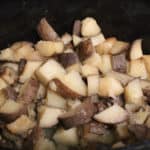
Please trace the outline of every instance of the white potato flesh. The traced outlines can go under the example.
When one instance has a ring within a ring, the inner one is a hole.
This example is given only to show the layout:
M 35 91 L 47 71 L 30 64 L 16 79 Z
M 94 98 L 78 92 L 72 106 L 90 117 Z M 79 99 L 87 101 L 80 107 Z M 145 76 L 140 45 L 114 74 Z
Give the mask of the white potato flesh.
M 62 129 L 58 129 L 54 135 L 53 138 L 56 143 L 65 145 L 69 146 L 73 146 L 78 145 L 79 141 L 78 135 L 77 132 L 77 128 L 73 128 L 66 130 Z
M 87 77 L 88 91 L 88 96 L 95 95 L 93 94 L 98 94 L 99 90 L 99 85 L 100 79 L 99 75 L 92 75 L 94 76 L 89 76 Z
M 72 37 L 73 41 L 73 45 L 76 46 L 82 41 L 82 38 L 76 35 L 73 35 Z
M 66 73 L 64 68 L 56 61 L 54 59 L 50 59 L 42 65 L 36 72 L 36 74 L 38 78 L 43 84 L 47 84 L 48 82 L 54 78 L 64 75 Z
M 101 55 L 101 62 L 99 66 L 100 71 L 104 74 L 111 71 L 112 70 L 111 57 L 110 55 Z
M 99 73 L 98 68 L 94 66 L 87 64 L 86 64 L 81 67 L 82 73 L 82 75 L 86 77 L 87 76 L 94 75 L 98 75 Z
M 65 99 L 61 96 L 56 93 L 49 90 L 47 92 L 46 105 L 51 106 L 49 107 L 54 107 L 62 109 L 66 109 L 66 103 L 67 103 L 66 99 Z
M 29 79 L 40 66 L 42 63 L 42 61 L 27 61 L 27 63 L 26 63 L 23 71 L 19 78 L 19 80 L 22 84 L 23 83 Z
M 100 34 L 95 36 L 91 37 L 92 45 L 95 46 L 96 46 L 104 42 L 105 40 L 105 38 L 103 34 L 101 32 Z
M 142 39 L 138 39 L 134 41 L 131 47 L 130 54 L 130 59 L 133 60 L 141 58 L 143 56 L 142 47 Z
M 63 42 L 59 41 L 39 41 L 35 46 L 36 50 L 40 52 L 39 53 L 43 56 L 44 56 L 48 57 L 58 53 L 62 53 L 64 49 L 64 45 Z
M 123 108 L 116 104 L 114 104 L 114 105 L 108 108 L 101 112 L 100 112 L 94 116 L 94 119 L 98 121 L 99 122 L 111 124 L 114 124 L 119 123 L 124 121 L 128 118 L 128 114 L 126 110 L 123 109 Z
M 150 78 L 150 55 L 144 55 L 143 58 L 145 64 L 148 74 L 148 78 Z
M 0 80 L 0 90 L 6 88 L 8 85 L 1 77 Z
M 131 103 L 139 105 L 143 104 L 143 94 L 139 79 L 135 79 L 130 82 L 128 84 L 125 88 L 125 97 L 126 103 Z
M 59 108 L 54 108 L 46 106 L 41 106 L 39 109 L 38 115 L 39 119 L 39 126 L 42 128 L 49 128 L 57 124 L 58 122 L 58 117 L 64 113 L 64 110 L 58 109 Z
M 72 36 L 70 34 L 66 33 L 61 37 L 61 39 L 65 45 L 70 43 L 72 40 Z
M 82 19 L 81 33 L 82 35 L 86 37 L 93 36 L 94 36 L 100 33 L 101 30 L 95 19 L 91 17 L 89 17 L 85 18 L 83 21 Z
M 101 96 L 108 97 L 112 97 L 117 96 L 123 93 L 124 91 L 124 90 L 120 82 L 117 80 L 111 77 L 109 77 L 105 76 L 107 77 L 100 78 L 99 87 L 99 95 Z
M 133 76 L 134 77 L 141 77 L 139 78 L 144 79 L 148 78 L 148 74 L 144 63 L 143 59 L 138 59 L 130 61 L 128 68 L 128 71 L 127 71 L 129 75 Z

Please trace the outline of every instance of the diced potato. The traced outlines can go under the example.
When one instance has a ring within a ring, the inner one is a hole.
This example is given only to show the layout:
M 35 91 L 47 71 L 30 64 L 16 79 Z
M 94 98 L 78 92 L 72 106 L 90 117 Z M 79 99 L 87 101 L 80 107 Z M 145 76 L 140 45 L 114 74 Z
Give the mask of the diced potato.
M 57 150 L 55 145 L 53 141 L 51 141 L 48 139 L 44 138 L 40 138 L 40 140 L 39 138 L 37 142 L 36 140 L 33 150 Z
M 140 111 L 134 113 L 130 115 L 130 123 L 133 124 L 140 124 L 140 125 L 144 124 L 144 123 L 149 115 L 149 112 L 145 110 L 145 111 L 140 110 Z
M 111 71 L 112 69 L 111 60 L 111 56 L 109 55 L 102 55 L 101 58 L 101 62 L 99 66 L 100 71 L 104 74 Z
M 117 125 L 116 130 L 118 135 L 120 139 L 125 139 L 129 137 L 130 135 L 129 131 L 128 130 L 128 125 L 125 121 L 124 123 L 121 123 Z
M 75 71 L 72 71 L 63 76 L 59 77 L 59 79 L 56 79 L 58 78 L 52 80 L 49 85 L 50 89 L 61 95 L 66 98 L 77 98 L 82 97 L 87 95 L 87 89 L 86 85 L 82 79 L 79 73 Z
M 0 78 L 0 90 L 6 88 L 8 85 L 4 80 Z
M 82 38 L 76 35 L 73 35 L 72 38 L 73 38 L 73 42 L 74 46 L 77 46 L 82 40 Z
M 144 55 L 143 58 L 145 64 L 148 74 L 148 75 L 150 79 L 150 55 Z
M 89 76 L 87 77 L 88 91 L 88 96 L 95 95 L 93 94 L 98 94 L 99 90 L 99 85 L 100 79 L 99 75 L 92 75 L 94 76 Z
M 47 92 L 46 105 L 51 106 L 49 107 L 54 107 L 62 109 L 66 109 L 66 103 L 67 101 L 62 97 L 54 92 L 53 92 L 49 90 Z
M 93 65 L 91 66 L 99 67 L 101 63 L 102 62 L 101 57 L 98 53 L 93 53 L 90 57 L 85 60 L 84 60 L 83 64 L 84 64 Z
M 5 49 L 1 50 L 0 56 L 0 60 L 3 60 L 14 61 L 14 53 L 12 49 L 10 48 Z
M 98 69 L 97 67 L 87 64 L 86 64 L 81 67 L 82 73 L 82 75 L 86 77 L 87 76 L 94 75 L 98 75 L 99 74 Z
M 42 61 L 27 61 L 27 63 L 26 63 L 23 71 L 19 78 L 19 80 L 22 84 L 23 83 L 29 79 L 40 66 L 42 63 Z
M 38 115 L 39 117 L 39 126 L 42 128 L 49 128 L 57 124 L 58 122 L 58 117 L 64 113 L 64 111 L 60 109 L 56 108 L 49 107 L 45 106 L 41 106 L 39 109 Z
M 35 46 L 36 48 L 42 56 L 44 56 L 48 57 L 58 53 L 62 53 L 64 49 L 64 45 L 63 42 L 59 41 L 39 41 Z
M 46 87 L 42 85 L 44 84 L 40 84 L 39 87 L 37 94 L 37 98 L 38 100 L 41 99 L 45 98 L 46 94 Z
M 66 33 L 62 36 L 62 38 L 61 39 L 65 45 L 70 43 L 72 40 L 72 36 L 70 34 Z
M 98 121 L 99 122 L 111 124 L 119 123 L 124 121 L 128 118 L 128 114 L 126 110 L 123 109 L 123 108 L 116 104 L 114 104 L 114 105 L 108 108 L 103 111 L 98 113 L 99 114 L 94 115 L 94 119 Z
M 96 49 L 97 53 L 101 54 L 99 55 L 104 54 L 109 54 L 110 52 L 110 51 L 117 40 L 115 37 L 110 37 L 112 38 L 107 38 L 104 42 L 99 44 L 99 45 L 96 46 Z
M 92 45 L 95 46 L 96 46 L 104 42 L 105 40 L 105 38 L 103 34 L 101 32 L 100 34 L 95 36 L 91 37 Z
M 110 49 L 110 54 L 118 54 L 124 51 L 128 50 L 129 46 L 129 43 L 121 41 L 116 41 L 112 47 L 111 51 Z
M 140 39 L 138 39 L 134 41 L 131 48 L 130 53 L 130 59 L 133 60 L 141 58 L 143 56 L 142 47 L 142 40 Z
M 36 72 L 36 74 L 38 78 L 43 84 L 47 84 L 51 79 L 61 76 L 65 74 L 65 69 L 57 62 L 53 59 L 50 59 L 42 65 Z
M 91 17 L 89 17 L 85 18 L 83 21 L 82 19 L 81 33 L 82 35 L 86 37 L 89 36 L 94 36 L 100 33 L 101 30 L 95 19 Z
M 139 105 L 143 104 L 143 94 L 139 79 L 134 79 L 136 80 L 133 80 L 130 82 L 128 84 L 125 88 L 125 94 L 124 92 L 125 96 L 126 103 L 131 103 Z
M 66 69 L 67 72 L 76 71 L 80 73 L 81 71 L 81 64 L 80 63 L 76 63 L 76 64 L 71 65 L 68 67 Z
M 34 121 L 30 120 L 26 115 L 21 115 L 18 119 L 11 123 L 6 125 L 7 129 L 12 132 L 12 133 L 21 135 L 31 129 L 36 125 Z
M 149 76 L 148 75 L 143 59 L 135 59 L 137 60 L 132 60 L 129 64 L 128 70 L 128 74 L 134 77 L 140 77 L 141 79 L 145 79 Z
M 77 132 L 77 128 L 73 128 L 66 130 L 62 129 L 58 129 L 54 135 L 53 138 L 55 142 L 61 144 L 69 146 L 73 146 L 78 145 L 79 141 L 78 135 Z
M 97 93 L 101 96 L 108 97 L 112 97 L 117 96 L 123 93 L 124 90 L 120 82 L 117 80 L 111 77 L 102 77 L 104 78 L 100 78 L 99 87 L 99 93 Z
M 78 99 L 73 100 L 69 99 L 67 101 L 67 106 L 68 110 L 70 110 L 74 109 L 81 104 L 81 101 Z

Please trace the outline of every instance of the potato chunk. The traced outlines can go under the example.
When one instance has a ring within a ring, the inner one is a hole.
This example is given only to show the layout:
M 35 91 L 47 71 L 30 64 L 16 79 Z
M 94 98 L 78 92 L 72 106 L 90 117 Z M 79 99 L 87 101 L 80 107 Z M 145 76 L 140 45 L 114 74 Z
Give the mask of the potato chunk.
M 64 48 L 64 46 L 63 42 L 59 41 L 39 41 L 35 46 L 36 48 L 42 56 L 44 56 L 48 57 L 53 55 L 59 53 L 63 52 Z
M 100 78 L 99 87 L 99 93 L 97 93 L 101 96 L 108 97 L 112 97 L 117 96 L 123 93 L 124 90 L 120 82 L 117 80 L 111 77 L 102 77 L 104 78 Z
M 82 19 L 81 33 L 83 36 L 94 36 L 100 33 L 101 30 L 95 19 L 91 17 L 89 17 L 85 18 L 83 21 Z
M 125 88 L 125 97 L 126 103 L 131 103 L 139 105 L 143 104 L 143 94 L 139 79 L 134 79 L 136 80 L 133 80 L 130 82 L 128 84 Z
M 113 124 L 119 123 L 125 121 L 128 117 L 128 115 L 127 110 L 126 112 L 123 108 L 116 104 L 114 104 L 114 105 L 97 114 L 94 116 L 94 120 L 95 119 L 100 122 L 104 123 Z

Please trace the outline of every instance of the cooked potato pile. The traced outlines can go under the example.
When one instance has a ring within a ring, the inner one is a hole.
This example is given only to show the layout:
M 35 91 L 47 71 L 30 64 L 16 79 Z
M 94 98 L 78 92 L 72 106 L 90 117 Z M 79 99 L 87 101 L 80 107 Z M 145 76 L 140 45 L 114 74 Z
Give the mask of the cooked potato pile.
M 110 145 L 114 148 L 123 147 L 127 145 L 143 139 L 150 139 L 150 72 L 150 55 L 144 55 L 142 51 L 142 39 L 138 39 L 130 43 L 118 40 L 116 37 L 104 37 L 101 29 L 97 22 L 94 18 L 88 17 L 82 20 L 75 20 L 73 28 L 72 34 L 66 33 L 60 37 L 49 23 L 43 17 L 37 26 L 37 31 L 41 40 L 34 44 L 30 42 L 24 41 L 16 42 L 9 47 L 0 51 L 0 142 L 0 146 L 4 148 L 16 149 L 51 150 L 57 150 L 88 149 L 90 143 L 96 143 Z

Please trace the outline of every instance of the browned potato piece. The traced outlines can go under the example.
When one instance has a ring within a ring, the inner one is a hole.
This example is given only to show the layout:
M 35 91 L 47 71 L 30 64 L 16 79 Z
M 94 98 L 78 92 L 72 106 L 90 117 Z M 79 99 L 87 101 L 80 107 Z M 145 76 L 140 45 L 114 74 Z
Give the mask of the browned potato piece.
M 53 79 L 54 80 L 50 81 L 49 88 L 53 91 L 54 91 L 59 94 L 66 98 L 79 98 L 87 95 L 87 88 L 79 73 L 75 71 L 72 71 L 67 74 L 61 77 Z
M 54 41 L 58 39 L 58 35 L 53 28 L 47 21 L 46 18 L 42 18 L 39 23 L 37 27 L 37 30 L 39 35 L 43 40 L 50 41 Z
M 31 77 L 34 73 L 40 66 L 42 63 L 42 61 L 27 61 L 22 72 L 19 77 L 19 81 L 22 83 L 26 82 L 30 77 L 31 79 Z
M 101 96 L 106 97 L 112 97 L 117 96 L 123 93 L 124 90 L 120 82 L 117 80 L 111 77 L 105 76 L 107 77 L 100 78 L 99 87 L 99 93 L 97 93 Z
M 143 56 L 142 47 L 142 40 L 140 39 L 138 39 L 134 41 L 131 47 L 130 54 L 130 59 L 133 60 L 141 58 Z
M 38 110 L 39 110 L 38 113 L 39 122 L 39 126 L 42 128 L 49 128 L 57 124 L 58 122 L 58 117 L 64 113 L 64 110 L 63 110 L 56 108 L 49 107 L 45 106 L 41 106 Z
M 99 44 L 99 45 L 96 46 L 96 49 L 97 53 L 101 54 L 99 55 L 104 54 L 109 54 L 109 53 L 112 48 L 114 44 L 117 40 L 115 37 L 110 37 L 112 38 L 107 38 L 104 42 Z
M 37 94 L 37 98 L 36 99 L 40 100 L 45 98 L 46 94 L 46 87 L 44 85 L 40 84 L 38 90 Z
M 124 121 L 128 118 L 128 114 L 126 110 L 123 109 L 123 108 L 116 104 L 114 104 L 114 105 L 108 108 L 101 112 L 100 112 L 94 116 L 94 119 L 100 122 L 110 124 L 114 124 L 119 123 Z
M 79 144 L 79 141 L 78 132 L 77 128 L 73 128 L 66 130 L 65 130 L 62 128 L 59 129 L 59 127 L 53 137 L 54 141 L 58 144 L 62 144 L 68 146 L 75 146 Z
M 131 81 L 130 81 L 126 87 L 125 88 L 125 97 L 126 103 L 131 103 L 139 105 L 143 104 L 144 100 L 143 102 L 143 94 L 139 79 L 135 79 Z
M 138 59 L 130 61 L 128 69 L 128 74 L 134 77 L 141 77 L 139 78 L 144 79 L 148 78 L 148 74 L 144 63 L 143 59 Z
M 62 124 L 66 130 L 67 129 L 72 128 L 72 127 L 81 125 L 87 123 L 91 120 L 91 117 L 95 114 L 96 110 L 95 106 L 94 105 L 91 101 L 88 100 L 82 103 L 74 109 L 73 109 L 66 113 L 60 116 L 59 119 Z
M 7 100 L 0 108 L 0 119 L 5 122 L 11 122 L 13 121 L 17 118 L 22 114 L 26 112 L 26 109 L 23 105 L 23 104 L 16 102 L 12 100 Z
M 68 52 L 66 53 L 62 53 L 58 55 L 57 56 L 58 62 L 60 62 L 64 68 L 68 67 L 74 64 L 79 63 L 79 59 L 77 54 L 74 52 Z
M 16 91 L 13 87 L 9 86 L 10 87 L 6 87 L 6 88 L 1 90 L 1 91 L 4 95 L 6 99 L 16 100 L 17 96 L 18 95 Z
M 63 109 L 66 109 L 66 106 L 67 100 L 63 98 L 63 97 L 52 91 L 48 90 L 47 93 L 46 101 L 46 105 L 52 107 Z
M 82 61 L 89 57 L 94 53 L 95 49 L 93 45 L 92 44 L 91 40 L 90 39 L 86 39 L 88 40 L 85 40 L 79 43 L 78 47 L 77 48 L 77 53 L 81 61 Z
M 64 43 L 61 41 L 39 41 L 35 46 L 36 50 L 40 53 L 40 55 L 45 57 L 49 57 L 53 55 L 58 53 L 62 53 L 64 49 Z
M 39 81 L 35 79 L 32 78 L 30 79 L 24 83 L 24 84 L 20 90 L 19 96 L 18 97 L 18 101 L 20 101 L 24 103 L 24 104 L 28 104 L 34 101 L 37 95 L 37 94 L 39 87 Z
M 24 71 L 24 68 L 27 62 L 27 60 L 23 59 L 21 59 L 18 65 L 18 73 L 19 75 L 23 73 L 22 72 Z
M 73 26 L 73 32 L 71 32 L 75 35 L 78 35 L 79 36 L 81 32 L 81 21 L 79 20 L 75 20 Z
M 64 75 L 66 73 L 64 68 L 56 61 L 54 59 L 50 59 L 42 65 L 36 72 L 36 74 L 38 78 L 43 84 L 47 84 L 51 79 Z
M 116 41 L 112 47 L 110 51 L 110 54 L 114 55 L 112 54 L 118 54 L 125 51 L 129 49 L 129 43 L 121 41 Z
M 82 36 L 89 37 L 90 36 L 94 36 L 100 33 L 101 30 L 95 19 L 91 17 L 87 17 L 83 20 L 82 21 L 81 32 Z
M 91 75 L 93 76 L 89 76 L 87 77 L 88 91 L 88 96 L 95 95 L 93 94 L 98 94 L 99 89 L 99 85 L 100 79 L 99 75 Z
M 29 118 L 29 117 L 25 115 L 21 115 L 18 119 L 13 122 L 10 123 L 6 125 L 6 128 L 11 132 L 14 134 L 16 134 L 21 135 L 25 133 L 34 127 L 36 123 Z
M 111 61 L 112 59 L 112 67 L 114 71 L 117 71 L 122 73 L 126 73 L 127 69 L 127 65 L 126 52 L 122 52 L 122 53 L 115 55 L 113 55 Z

